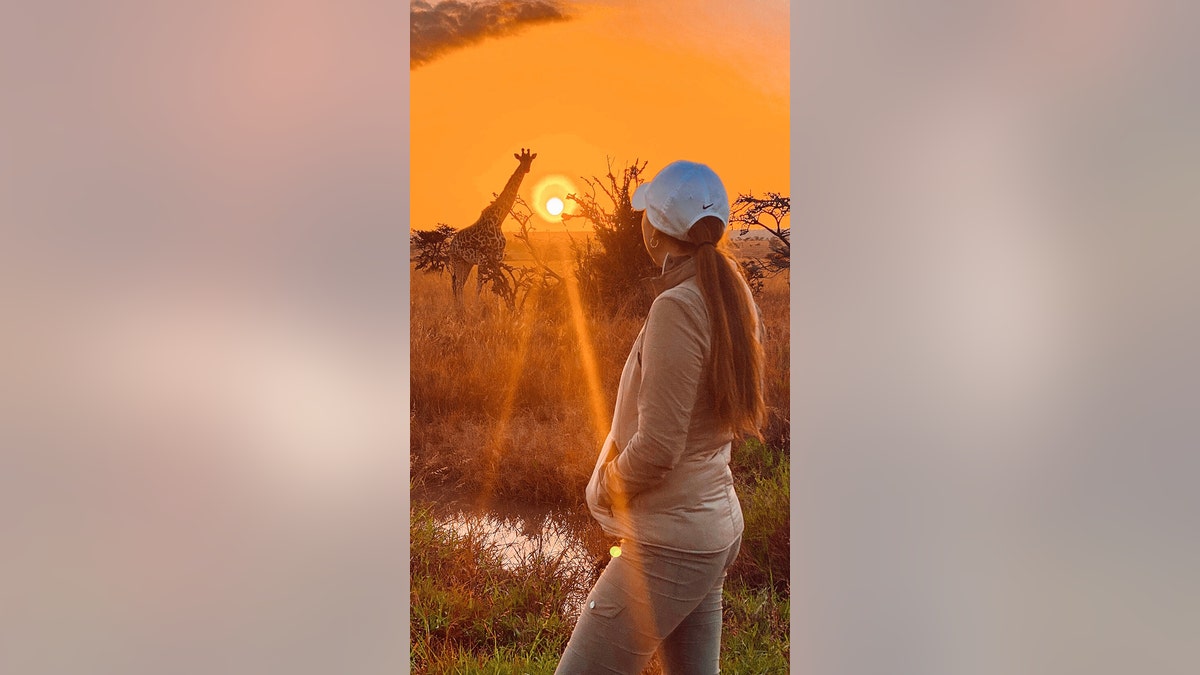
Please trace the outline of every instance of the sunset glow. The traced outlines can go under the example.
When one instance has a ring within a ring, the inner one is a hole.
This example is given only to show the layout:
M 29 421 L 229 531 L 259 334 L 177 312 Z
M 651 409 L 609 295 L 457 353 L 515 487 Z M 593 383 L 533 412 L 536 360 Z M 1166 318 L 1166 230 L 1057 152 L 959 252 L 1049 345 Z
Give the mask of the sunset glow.
M 453 47 L 410 69 L 411 228 L 432 229 L 440 221 L 458 229 L 471 224 L 513 171 L 512 153 L 525 146 L 539 154 L 520 194 L 544 223 L 564 228 L 563 218 L 549 210 L 549 199 L 558 197 L 569 215 L 576 204 L 566 197 L 586 187 L 583 182 L 641 159 L 652 173 L 678 158 L 708 163 L 722 176 L 732 197 L 744 192 L 789 191 L 788 2 L 682 4 L 682 0 L 651 0 L 644 2 L 560 3 L 568 20 L 528 25 L 513 33 Z M 582 218 L 566 222 L 574 230 L 588 227 Z M 547 179 L 559 188 L 537 190 Z M 503 228 L 514 231 L 516 223 L 509 218 Z
M 500 224 L 508 234 L 497 265 L 476 270 L 465 303 L 450 299 L 450 280 L 413 265 L 413 348 L 413 461 L 434 482 L 444 480 L 484 514 L 509 502 L 538 501 L 568 489 L 593 462 L 612 426 L 613 390 L 626 349 L 643 320 L 624 314 L 625 297 L 600 297 L 579 270 L 597 249 L 588 215 L 610 226 L 618 218 L 628 222 L 631 191 L 671 162 L 682 159 L 705 163 L 720 175 L 732 202 L 739 194 L 789 193 L 789 2 L 696 3 L 682 0 L 549 0 L 545 2 L 416 2 L 410 69 L 410 228 L 429 231 L 443 224 L 457 230 L 473 225 L 500 194 L 510 211 Z M 451 243 L 450 261 L 461 269 L 469 255 L 494 254 L 471 235 L 488 231 L 485 224 Z M 626 532 L 637 529 L 630 519 L 629 494 L 618 477 L 608 479 L 614 514 Z M 626 542 L 607 549 L 621 567 L 640 566 L 639 549 Z M 627 612 L 639 634 L 655 632 L 655 616 L 635 608 Z M 629 591 L 637 597 L 649 597 L 645 575 L 634 572 Z M 581 490 L 574 490 L 565 500 L 578 505 Z M 429 251 L 419 235 L 413 250 Z M 542 527 L 535 518 L 525 521 L 531 531 Z M 596 313 L 601 304 L 615 314 Z

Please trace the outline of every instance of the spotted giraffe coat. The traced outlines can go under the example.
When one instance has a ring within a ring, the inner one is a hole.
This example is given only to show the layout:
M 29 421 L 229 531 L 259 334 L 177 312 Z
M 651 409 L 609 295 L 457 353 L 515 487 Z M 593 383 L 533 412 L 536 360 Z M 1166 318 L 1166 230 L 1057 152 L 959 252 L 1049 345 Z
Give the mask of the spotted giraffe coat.
M 476 222 L 470 226 L 461 230 L 454 235 L 449 245 L 449 253 L 451 260 L 458 259 L 474 265 L 485 264 L 502 260 L 506 241 L 501 229 L 501 224 L 515 202 L 519 187 L 528 170 L 519 166 L 512 175 L 501 193 L 489 206 L 484 209 Z

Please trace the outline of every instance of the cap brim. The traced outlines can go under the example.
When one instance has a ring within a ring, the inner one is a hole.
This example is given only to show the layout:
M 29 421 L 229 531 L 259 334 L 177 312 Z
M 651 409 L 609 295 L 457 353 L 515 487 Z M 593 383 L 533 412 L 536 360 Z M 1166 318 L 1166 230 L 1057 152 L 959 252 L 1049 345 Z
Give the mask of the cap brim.
M 636 189 L 631 199 L 631 204 L 633 209 L 639 211 L 645 210 L 647 205 L 646 203 L 648 191 L 650 183 L 644 183 Z

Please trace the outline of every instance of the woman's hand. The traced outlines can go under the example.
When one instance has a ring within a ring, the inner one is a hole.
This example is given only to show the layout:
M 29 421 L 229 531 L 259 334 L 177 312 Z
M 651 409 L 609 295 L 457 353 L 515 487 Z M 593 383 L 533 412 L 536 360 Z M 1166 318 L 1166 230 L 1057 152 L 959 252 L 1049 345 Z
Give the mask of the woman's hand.
M 603 488 L 597 492 L 597 505 L 602 508 L 612 511 L 613 502 L 607 490 Z
M 608 479 L 608 470 L 611 465 L 611 460 L 607 460 L 601 469 L 596 498 L 598 507 L 608 509 L 611 513 L 613 506 L 613 500 L 609 490 Z

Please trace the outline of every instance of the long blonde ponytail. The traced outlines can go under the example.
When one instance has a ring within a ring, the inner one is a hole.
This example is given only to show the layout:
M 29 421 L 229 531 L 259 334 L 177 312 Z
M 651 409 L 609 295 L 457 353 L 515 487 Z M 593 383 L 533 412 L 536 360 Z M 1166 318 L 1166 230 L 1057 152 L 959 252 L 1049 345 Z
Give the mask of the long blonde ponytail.
M 706 373 L 718 423 L 736 434 L 761 438 L 760 430 L 765 418 L 765 405 L 763 391 L 763 350 L 759 337 L 758 316 L 745 281 L 736 262 L 728 252 L 723 237 L 725 225 L 719 218 L 708 216 L 697 221 L 688 232 L 688 242 L 695 245 L 696 273 L 698 283 L 707 307 L 711 331 L 711 351 Z

